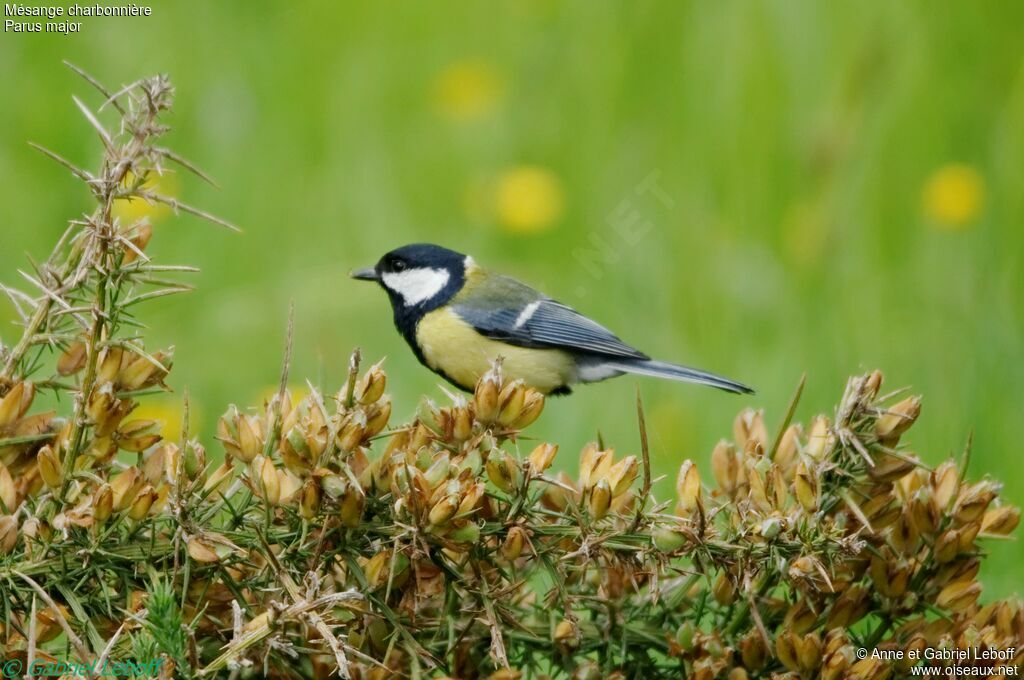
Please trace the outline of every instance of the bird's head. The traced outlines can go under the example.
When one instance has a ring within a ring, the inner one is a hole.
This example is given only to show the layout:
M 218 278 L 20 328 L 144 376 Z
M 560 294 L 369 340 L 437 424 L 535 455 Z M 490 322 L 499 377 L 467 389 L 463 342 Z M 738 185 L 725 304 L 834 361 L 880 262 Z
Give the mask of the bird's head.
M 395 249 L 383 255 L 374 267 L 361 269 L 351 272 L 350 276 L 355 279 L 378 282 L 388 293 L 395 311 L 416 309 L 425 312 L 443 305 L 459 292 L 465 282 L 467 268 L 473 262 L 467 256 L 434 244 L 412 244 Z

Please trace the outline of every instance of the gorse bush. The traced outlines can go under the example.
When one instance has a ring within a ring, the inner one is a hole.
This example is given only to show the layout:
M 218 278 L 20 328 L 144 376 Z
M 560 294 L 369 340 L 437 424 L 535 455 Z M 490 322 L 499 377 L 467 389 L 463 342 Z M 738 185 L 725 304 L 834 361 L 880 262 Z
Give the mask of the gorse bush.
M 736 418 L 732 441 L 716 445 L 704 479 L 690 459 L 681 462 L 674 500 L 654 498 L 641 403 L 636 404 L 642 445 L 638 455 L 620 456 L 600 441 L 582 449 L 576 477 L 551 471 L 559 446 L 531 441 L 522 432 L 542 414 L 544 396 L 503 376 L 499 360 L 472 394 L 441 406 L 425 400 L 412 423 L 394 427 L 381 365 L 362 370 L 358 351 L 345 381 L 334 395 L 310 385 L 302 399 L 289 392 L 287 357 L 279 391 L 258 409 L 229 408 L 218 424 L 216 454 L 190 434 L 186 410 L 180 438 L 164 439 L 156 422 L 132 417 L 139 400 L 165 390 L 172 352 L 147 350 L 135 314 L 144 304 L 187 288 L 173 278 L 191 268 L 156 264 L 145 254 L 152 231 L 145 220 L 123 225 L 113 215 L 116 201 L 160 202 L 229 227 L 224 221 L 152 190 L 152 178 L 172 166 L 199 171 L 159 143 L 173 92 L 165 77 L 145 79 L 112 94 L 83 73 L 104 97 L 98 114 L 76 100 L 105 149 L 99 169 L 91 173 L 44 149 L 86 184 L 98 204 L 92 214 L 71 224 L 48 259 L 26 276 L 34 290 L 4 289 L 24 320 L 18 342 L 0 346 L 0 585 L 3 656 L 27 669 L 66 660 L 97 676 L 111 662 L 166 677 L 492 677 L 887 678 L 905 676 L 923 650 L 974 650 L 944 663 L 1014 669 L 1024 658 L 1024 611 L 1016 600 L 979 604 L 980 540 L 1012 533 L 1020 511 L 999 501 L 997 483 L 965 480 L 967 458 L 928 469 L 901 442 L 921 411 L 918 397 L 883 393 L 880 372 L 851 379 L 832 418 L 818 416 L 807 429 L 791 422 L 799 392 L 777 433 L 770 434 L 760 412 L 746 410 Z M 36 406 L 52 391 L 61 413 Z

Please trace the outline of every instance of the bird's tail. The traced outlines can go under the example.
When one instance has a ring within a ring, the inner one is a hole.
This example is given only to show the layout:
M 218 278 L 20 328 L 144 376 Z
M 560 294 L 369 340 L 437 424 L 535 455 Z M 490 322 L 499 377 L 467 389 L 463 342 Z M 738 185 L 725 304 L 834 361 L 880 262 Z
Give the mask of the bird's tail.
M 727 391 L 742 394 L 751 394 L 755 391 L 746 385 L 721 376 L 697 369 L 661 361 L 637 359 L 633 360 L 627 359 L 611 361 L 605 364 L 608 368 L 628 373 L 706 385 Z

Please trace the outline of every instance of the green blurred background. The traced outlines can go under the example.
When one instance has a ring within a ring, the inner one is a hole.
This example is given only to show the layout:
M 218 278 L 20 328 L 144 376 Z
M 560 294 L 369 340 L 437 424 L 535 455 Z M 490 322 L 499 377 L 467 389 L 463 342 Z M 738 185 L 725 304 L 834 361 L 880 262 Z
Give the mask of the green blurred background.
M 72 104 L 72 92 L 97 106 L 99 98 L 60 62 L 69 58 L 113 86 L 159 71 L 172 75 L 179 95 L 168 143 L 219 179 L 220 191 L 187 176 L 170 176 L 161 188 L 240 224 L 242 236 L 155 210 L 152 254 L 164 262 L 198 264 L 197 292 L 149 305 L 150 346 L 176 344 L 175 396 L 147 408 L 173 422 L 182 387 L 188 385 L 205 436 L 227 403 L 255 404 L 277 379 L 288 300 L 296 305 L 295 374 L 333 391 L 343 379 L 348 351 L 358 344 L 372 360 L 386 355 L 398 419 L 411 415 L 421 393 L 441 397 L 437 378 L 419 366 L 393 328 L 383 292 L 347 279 L 346 272 L 407 241 L 432 241 L 472 254 L 484 265 L 516 275 L 600 320 L 653 355 L 715 370 L 757 386 L 758 395 L 745 399 L 684 385 L 641 380 L 658 471 L 670 476 L 685 456 L 703 463 L 742 405 L 764 408 L 769 426 L 777 424 L 803 371 L 809 376 L 799 418 L 832 409 L 849 374 L 880 366 L 892 387 L 906 385 L 925 395 L 923 416 L 909 440 L 928 462 L 959 453 L 973 428 L 972 476 L 990 473 L 1004 482 L 1007 499 L 1024 503 L 1019 427 L 1024 391 L 1024 42 L 1024 3 L 669 2 L 268 3 L 183 1 L 156 4 L 150 19 L 86 19 L 78 36 L 4 34 L 0 40 L 0 277 L 15 284 L 28 254 L 42 258 L 67 221 L 90 206 L 82 187 L 24 143 L 38 140 L 81 164 L 94 164 L 100 145 Z M 622 451 L 637 451 L 633 379 L 623 377 L 551 402 L 533 433 L 563 443 L 563 465 L 599 430 Z M 1020 590 L 1021 543 L 1003 542 L 983 572 L 988 598 Z M 2 304 L 0 338 L 13 340 L 12 311 Z

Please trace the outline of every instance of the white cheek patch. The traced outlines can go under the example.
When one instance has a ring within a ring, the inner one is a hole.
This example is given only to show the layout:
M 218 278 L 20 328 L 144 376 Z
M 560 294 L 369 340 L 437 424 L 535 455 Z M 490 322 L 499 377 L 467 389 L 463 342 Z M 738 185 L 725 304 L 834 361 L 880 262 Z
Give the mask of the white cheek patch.
M 403 299 L 405 306 L 414 306 L 432 298 L 444 289 L 450 278 L 449 272 L 443 269 L 425 268 L 416 268 L 394 273 L 386 273 L 382 275 L 382 281 L 386 287 L 400 295 Z

